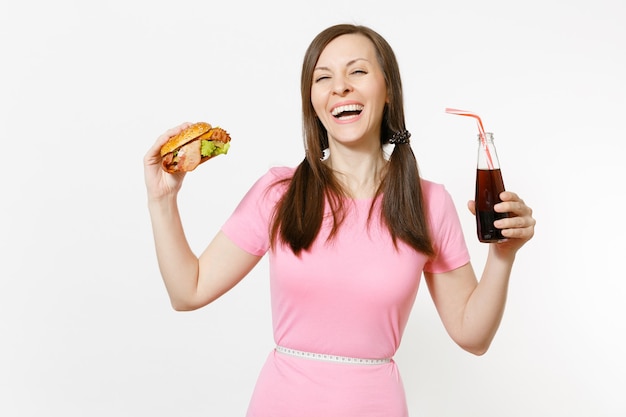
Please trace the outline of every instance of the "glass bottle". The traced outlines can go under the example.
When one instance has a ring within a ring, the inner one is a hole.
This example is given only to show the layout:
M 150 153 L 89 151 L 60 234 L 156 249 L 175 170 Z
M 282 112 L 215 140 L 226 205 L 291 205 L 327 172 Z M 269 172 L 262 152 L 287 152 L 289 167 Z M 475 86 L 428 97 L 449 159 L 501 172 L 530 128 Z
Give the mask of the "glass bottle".
M 499 219 L 508 217 L 508 213 L 496 213 L 493 208 L 497 203 L 501 202 L 500 195 L 505 189 L 492 133 L 486 132 L 483 139 L 479 133 L 478 138 L 478 150 L 475 195 L 476 219 L 478 239 L 482 242 L 496 242 L 505 239 L 502 235 L 501 230 L 497 228 L 492 224 Z

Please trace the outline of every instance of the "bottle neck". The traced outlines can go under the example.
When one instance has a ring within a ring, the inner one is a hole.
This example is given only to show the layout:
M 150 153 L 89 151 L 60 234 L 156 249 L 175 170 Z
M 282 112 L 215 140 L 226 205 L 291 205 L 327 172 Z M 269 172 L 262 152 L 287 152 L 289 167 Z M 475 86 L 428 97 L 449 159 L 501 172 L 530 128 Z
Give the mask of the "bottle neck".
M 482 170 L 494 170 L 500 168 L 496 150 L 494 143 L 494 138 L 492 132 L 485 132 L 484 136 L 479 134 L 478 137 L 478 148 L 477 169 Z

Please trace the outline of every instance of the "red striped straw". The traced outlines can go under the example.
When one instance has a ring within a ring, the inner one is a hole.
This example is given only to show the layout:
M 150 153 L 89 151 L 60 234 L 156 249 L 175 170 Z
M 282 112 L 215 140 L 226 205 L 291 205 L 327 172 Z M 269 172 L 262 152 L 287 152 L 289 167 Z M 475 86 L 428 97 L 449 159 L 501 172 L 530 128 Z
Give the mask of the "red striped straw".
M 489 169 L 493 169 L 494 167 L 491 155 L 488 147 L 486 142 L 485 133 L 481 118 L 477 114 L 468 111 L 451 108 L 445 108 L 446 113 L 459 115 L 472 117 L 477 120 L 479 134 L 482 144 L 487 156 L 487 160 Z

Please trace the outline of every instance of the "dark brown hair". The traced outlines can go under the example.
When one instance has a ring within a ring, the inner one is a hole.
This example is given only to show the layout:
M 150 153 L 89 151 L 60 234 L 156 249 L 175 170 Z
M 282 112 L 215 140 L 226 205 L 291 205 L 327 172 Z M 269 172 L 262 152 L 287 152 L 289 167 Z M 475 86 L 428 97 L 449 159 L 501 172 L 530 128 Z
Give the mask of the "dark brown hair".
M 339 24 L 328 28 L 317 35 L 307 49 L 303 63 L 301 77 L 301 89 L 303 120 L 303 131 L 306 153 L 304 160 L 299 164 L 289 181 L 287 189 L 276 208 L 270 232 L 273 246 L 279 241 L 290 246 L 295 254 L 310 248 L 321 228 L 326 201 L 329 205 L 334 220 L 329 239 L 335 235 L 346 214 L 344 203 L 345 193 L 330 168 L 320 161 L 324 150 L 328 145 L 327 132 L 315 112 L 311 100 L 311 91 L 314 69 L 323 50 L 330 42 L 341 35 L 358 34 L 365 36 L 374 44 L 379 64 L 383 71 L 389 99 L 384 110 L 380 140 L 381 146 L 389 141 L 393 133 L 405 131 L 405 124 L 402 88 L 399 67 L 393 50 L 384 38 L 368 27 L 348 24 Z M 413 152 L 409 144 L 396 144 L 390 156 L 385 174 L 376 195 L 382 195 L 382 221 L 387 225 L 395 244 L 399 238 L 415 249 L 429 256 L 434 255 L 425 212 L 417 163 Z M 370 215 L 376 200 L 374 198 Z

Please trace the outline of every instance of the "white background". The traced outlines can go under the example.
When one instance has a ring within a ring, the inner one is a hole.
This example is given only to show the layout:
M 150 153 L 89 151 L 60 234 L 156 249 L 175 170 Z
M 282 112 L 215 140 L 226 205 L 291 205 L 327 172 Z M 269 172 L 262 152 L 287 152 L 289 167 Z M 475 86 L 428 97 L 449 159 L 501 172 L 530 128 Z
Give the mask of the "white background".
M 187 176 L 179 201 L 191 247 L 201 251 L 255 179 L 273 165 L 296 165 L 302 157 L 299 81 L 301 60 L 310 40 L 328 25 L 345 22 L 369 25 L 385 36 L 395 49 L 403 74 L 408 126 L 424 178 L 445 183 L 456 201 L 477 272 L 481 273 L 486 247 L 475 240 L 473 219 L 464 205 L 472 198 L 477 130 L 473 119 L 445 114 L 445 106 L 477 111 L 488 130 L 494 132 L 507 188 L 520 194 L 535 211 L 537 236 L 520 252 L 513 272 L 508 305 L 500 331 L 487 355 L 475 358 L 454 345 L 445 333 L 423 285 L 397 358 L 403 376 L 412 416 L 582 416 L 626 416 L 626 361 L 624 353 L 626 276 L 624 272 L 624 153 L 626 102 L 626 4 L 622 0 L 428 1 L 199 2 L 187 1 L 2 1 L 0 6 L 0 138 L 3 148 L 0 217 L 0 416 L 243 416 L 260 367 L 272 346 L 266 259 L 236 288 L 209 307 L 183 314 L 171 310 L 156 264 L 143 184 L 142 156 L 161 132 L 182 122 L 203 120 L 227 128 L 233 137 L 231 151 Z

